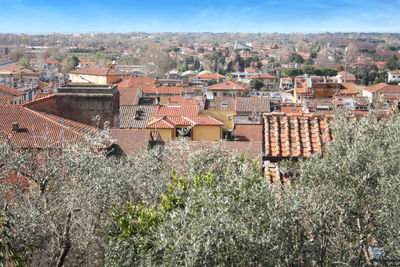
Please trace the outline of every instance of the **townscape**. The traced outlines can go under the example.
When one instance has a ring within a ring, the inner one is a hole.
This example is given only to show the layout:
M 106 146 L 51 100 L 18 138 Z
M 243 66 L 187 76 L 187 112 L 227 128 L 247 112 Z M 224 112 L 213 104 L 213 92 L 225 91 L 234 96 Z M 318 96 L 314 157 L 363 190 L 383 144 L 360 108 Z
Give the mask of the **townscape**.
M 400 264 L 400 135 L 400 33 L 325 32 L 323 33 L 272 33 L 156 32 L 98 33 L 0 34 L 0 266 L 220 266 L 394 266 Z

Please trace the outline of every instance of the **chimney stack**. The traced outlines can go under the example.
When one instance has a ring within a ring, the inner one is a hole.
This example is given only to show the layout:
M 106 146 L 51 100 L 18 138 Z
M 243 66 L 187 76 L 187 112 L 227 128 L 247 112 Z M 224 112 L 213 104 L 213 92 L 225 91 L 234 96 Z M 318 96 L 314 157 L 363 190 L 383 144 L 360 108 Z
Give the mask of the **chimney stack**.
M 19 128 L 19 123 L 17 122 L 13 122 L 12 125 L 12 130 L 13 132 L 17 132 Z

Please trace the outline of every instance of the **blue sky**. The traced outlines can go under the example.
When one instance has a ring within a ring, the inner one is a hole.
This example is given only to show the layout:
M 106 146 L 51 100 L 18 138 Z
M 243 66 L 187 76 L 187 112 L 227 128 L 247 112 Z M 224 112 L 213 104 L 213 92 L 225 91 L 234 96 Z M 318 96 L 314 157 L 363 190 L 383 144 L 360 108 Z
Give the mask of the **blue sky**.
M 138 31 L 147 32 L 280 32 L 286 33 L 299 32 L 305 33 L 328 32 L 400 32 L 400 0 L 296 0 L 281 1 L 277 0 L 199 0 L 195 1 L 189 0 L 99 0 L 95 1 L 89 0 L 0 0 L 0 33 L 54 33 L 130 32 Z

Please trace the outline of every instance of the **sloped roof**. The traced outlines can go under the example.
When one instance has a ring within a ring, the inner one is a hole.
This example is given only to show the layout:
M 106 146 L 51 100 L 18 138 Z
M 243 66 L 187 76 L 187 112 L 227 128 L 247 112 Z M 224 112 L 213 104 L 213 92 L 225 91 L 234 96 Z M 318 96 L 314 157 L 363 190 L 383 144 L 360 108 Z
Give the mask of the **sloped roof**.
M 182 90 L 182 87 L 178 86 L 159 86 L 157 87 L 144 87 L 143 89 L 143 93 L 146 94 L 159 94 L 176 95 L 180 95 Z
M 126 73 L 124 73 L 118 70 L 108 67 L 84 67 L 86 68 L 82 68 L 69 72 L 72 74 L 78 74 L 89 75 L 102 76 L 121 75 L 126 75 Z
M 137 77 L 135 78 L 130 78 L 127 80 L 122 81 L 119 83 L 118 84 L 118 88 L 123 87 L 133 87 L 142 88 L 154 87 L 155 85 L 155 78 Z
M 193 104 L 198 105 L 198 106 L 200 110 L 204 109 L 206 98 L 201 96 L 189 96 L 191 97 L 183 96 L 170 96 L 169 99 L 168 105 L 189 105 Z
M 196 76 L 190 77 L 189 80 L 210 80 L 225 79 L 225 76 L 217 73 L 203 73 Z
M 272 75 L 264 74 L 256 74 L 258 75 L 253 75 L 248 78 L 255 79 L 277 79 L 277 77 Z
M 18 90 L 14 88 L 3 85 L 0 85 L 0 94 L 3 94 L 15 96 L 20 96 L 25 94 L 25 92 Z
M 394 71 L 390 71 L 390 74 L 400 74 L 400 70 L 392 70 Z
M 236 108 L 237 112 L 270 112 L 270 99 L 265 97 L 255 96 L 251 97 L 237 97 L 236 100 L 237 101 Z
M 156 107 L 155 111 L 154 116 L 181 116 L 179 115 L 188 116 L 197 116 L 199 112 L 199 109 L 198 105 L 192 104 L 191 105 L 187 104 L 185 105 L 160 105 Z
M 12 72 L 26 68 L 20 65 L 7 65 L 9 66 L 5 66 L 0 68 L 0 72 Z
M 218 96 L 211 100 L 209 98 L 206 103 L 206 109 L 209 110 L 228 110 L 235 111 L 236 109 L 236 100 L 234 97 L 224 96 Z
M 129 128 L 142 129 L 146 128 L 147 124 L 152 120 L 152 117 L 155 111 L 156 106 L 152 105 L 120 105 L 120 128 L 124 129 Z
M 172 129 L 176 127 L 177 126 L 190 126 L 194 125 L 213 126 L 222 126 L 224 125 L 223 121 L 214 118 L 210 116 L 202 115 L 198 115 L 200 116 L 165 116 L 154 120 L 150 122 L 149 123 L 146 128 L 153 129 Z
M 380 83 L 366 88 L 364 90 L 374 93 L 378 92 L 383 94 L 388 93 L 400 93 L 400 85 L 388 85 L 384 83 Z
M 245 141 L 262 142 L 263 128 L 264 127 L 260 124 L 235 124 L 235 126 L 233 130 L 232 135 L 237 141 Z
M 117 141 L 115 144 L 122 153 L 129 157 L 140 150 L 147 149 L 151 140 L 151 130 L 125 129 L 111 129 L 110 134 L 111 138 Z
M 225 82 L 221 82 L 208 87 L 206 88 L 209 90 L 218 90 L 235 91 L 242 91 L 246 90 L 244 86 L 242 84 L 232 81 L 223 81 Z
M 6 107 L 0 107 L 0 133 L 11 136 L 10 140 L 11 144 L 21 148 L 44 148 L 48 147 L 53 148 L 61 147 L 64 145 L 74 143 L 79 143 L 86 140 L 85 134 L 98 131 L 94 128 L 77 122 L 52 115 L 32 110 L 22 106 L 10 106 Z M 18 131 L 12 131 L 13 123 L 18 123 Z
M 118 89 L 120 97 L 120 105 L 132 105 L 136 104 L 139 92 L 140 92 L 140 89 L 136 87 L 122 87 L 118 86 Z
M 266 157 L 272 158 L 303 157 L 309 156 L 313 153 L 321 150 L 323 144 L 331 141 L 332 137 L 329 129 L 328 128 L 328 123 L 332 115 L 329 114 L 323 115 L 296 113 L 270 113 L 264 115 L 264 131 L 265 153 Z

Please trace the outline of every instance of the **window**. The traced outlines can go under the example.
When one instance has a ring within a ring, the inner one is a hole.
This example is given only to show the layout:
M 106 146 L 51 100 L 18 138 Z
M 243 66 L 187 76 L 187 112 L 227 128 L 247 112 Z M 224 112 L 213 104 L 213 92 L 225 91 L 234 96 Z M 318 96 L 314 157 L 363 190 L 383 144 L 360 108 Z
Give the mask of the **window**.
M 175 136 L 178 137 L 191 137 L 192 135 L 192 129 L 190 129 L 183 127 L 177 127 L 175 131 Z
M 150 83 L 148 82 L 147 81 L 146 86 L 150 86 Z
M 216 91 L 215 93 L 214 91 L 213 96 L 216 97 L 217 95 Z

